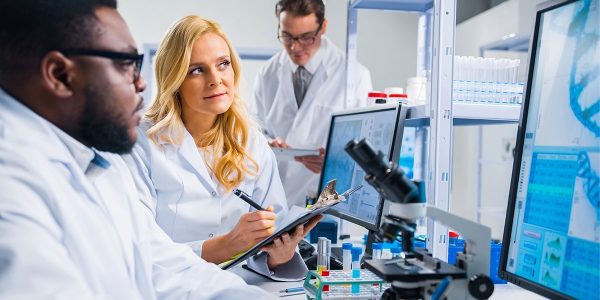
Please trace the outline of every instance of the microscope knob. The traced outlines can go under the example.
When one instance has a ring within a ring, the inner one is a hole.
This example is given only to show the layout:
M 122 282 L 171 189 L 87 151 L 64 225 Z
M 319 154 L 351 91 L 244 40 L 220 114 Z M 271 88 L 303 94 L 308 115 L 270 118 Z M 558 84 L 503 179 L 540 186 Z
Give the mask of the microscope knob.
M 492 294 L 494 290 L 494 285 L 490 278 L 486 275 L 482 274 L 478 274 L 473 276 L 469 279 L 468 288 L 470 295 L 477 299 L 488 299 Z
M 382 294 L 380 300 L 396 300 L 397 298 L 395 291 L 394 292 L 393 288 L 387 288 Z

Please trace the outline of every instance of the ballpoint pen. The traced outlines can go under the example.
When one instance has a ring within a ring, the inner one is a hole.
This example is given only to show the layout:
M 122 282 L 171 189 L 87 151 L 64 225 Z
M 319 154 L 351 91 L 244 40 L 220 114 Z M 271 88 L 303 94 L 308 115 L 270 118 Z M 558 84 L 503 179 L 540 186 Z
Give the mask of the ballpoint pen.
M 241 199 L 246 202 L 253 207 L 258 210 L 267 210 L 263 208 L 260 205 L 255 202 L 244 192 L 238 189 L 234 189 L 233 192 L 233 193 Z
M 280 290 L 280 293 L 288 293 L 299 292 L 304 291 L 304 287 L 295 287 L 293 288 L 287 288 L 283 290 Z

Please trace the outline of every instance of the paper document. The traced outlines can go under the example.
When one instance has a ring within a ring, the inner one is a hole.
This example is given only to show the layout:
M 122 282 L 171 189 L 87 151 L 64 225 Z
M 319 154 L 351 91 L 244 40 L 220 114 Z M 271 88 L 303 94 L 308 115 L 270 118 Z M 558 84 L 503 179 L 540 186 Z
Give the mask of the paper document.
M 299 149 L 289 148 L 271 147 L 278 161 L 287 161 L 294 160 L 295 155 L 296 156 L 316 156 L 320 155 L 320 154 L 319 150 L 309 149 Z

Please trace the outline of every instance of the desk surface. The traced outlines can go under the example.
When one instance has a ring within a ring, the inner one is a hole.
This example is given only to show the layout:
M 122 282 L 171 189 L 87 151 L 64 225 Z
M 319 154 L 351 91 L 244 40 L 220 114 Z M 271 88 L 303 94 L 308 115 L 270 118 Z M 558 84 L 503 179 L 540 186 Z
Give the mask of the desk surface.
M 287 288 L 303 286 L 303 281 L 291 282 L 275 282 L 257 274 L 242 268 L 238 265 L 231 271 L 242 277 L 248 284 L 255 285 L 271 293 L 275 296 L 288 300 L 305 300 L 306 296 L 302 293 L 279 294 L 279 291 Z M 495 291 L 490 299 L 532 300 L 541 299 L 547 299 L 538 295 L 511 284 L 499 284 L 495 286 Z

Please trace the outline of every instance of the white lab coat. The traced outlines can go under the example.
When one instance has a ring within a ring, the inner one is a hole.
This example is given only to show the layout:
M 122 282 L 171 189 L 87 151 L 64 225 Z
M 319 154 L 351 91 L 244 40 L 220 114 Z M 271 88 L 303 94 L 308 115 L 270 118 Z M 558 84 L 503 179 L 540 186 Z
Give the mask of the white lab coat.
M 75 140 L 0 90 L 0 203 L 0 299 L 185 299 L 230 298 L 247 299 L 249 293 L 257 297 L 270 298 L 269 294 L 257 288 L 246 285 L 241 278 L 200 259 L 187 246 L 174 243 L 157 225 L 140 200 L 133 177 L 120 157 L 111 153 L 96 152 Z M 93 163 L 95 152 L 103 166 Z
M 243 214 L 255 210 L 251 206 L 230 192 L 224 192 L 218 182 L 212 179 L 210 171 L 192 136 L 185 129 L 182 145 L 176 145 L 160 139 L 158 145 L 151 140 L 146 133 L 151 124 L 146 121 L 141 124 L 138 131 L 138 140 L 130 157 L 125 157 L 126 161 L 144 182 L 152 197 L 146 199 L 146 206 L 150 208 L 157 222 L 174 241 L 188 244 L 199 256 L 202 251 L 202 245 L 205 240 L 215 236 L 225 234 L 233 229 Z M 282 184 L 280 180 L 275 157 L 266 140 L 258 130 L 254 129 L 250 131 L 247 153 L 258 163 L 259 171 L 258 176 L 247 176 L 237 188 L 245 192 L 255 201 L 263 207 L 272 206 L 280 221 L 288 210 Z M 261 253 L 248 260 L 249 266 L 258 273 L 277 280 L 299 280 L 305 277 L 308 270 L 297 252 L 291 261 L 271 272 L 267 265 L 267 253 Z
M 345 54 L 330 41 L 324 37 L 320 48 L 308 64 L 315 70 L 302 104 L 299 109 L 295 99 L 292 80 L 292 74 L 295 66 L 285 51 L 281 51 L 273 57 L 260 69 L 255 81 L 254 92 L 254 100 L 251 107 L 269 137 L 281 137 L 293 148 L 316 149 L 325 146 L 332 114 L 335 111 L 347 108 L 366 106 L 366 100 L 368 93 L 372 88 L 370 72 L 363 66 L 358 63 L 356 77 L 356 94 L 350 95 L 347 103 L 344 98 L 345 88 Z M 304 205 L 307 192 L 317 193 L 319 175 L 313 173 L 297 161 L 279 162 L 279 169 L 289 205 Z

